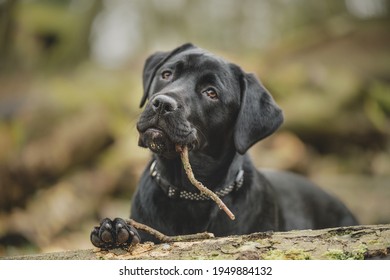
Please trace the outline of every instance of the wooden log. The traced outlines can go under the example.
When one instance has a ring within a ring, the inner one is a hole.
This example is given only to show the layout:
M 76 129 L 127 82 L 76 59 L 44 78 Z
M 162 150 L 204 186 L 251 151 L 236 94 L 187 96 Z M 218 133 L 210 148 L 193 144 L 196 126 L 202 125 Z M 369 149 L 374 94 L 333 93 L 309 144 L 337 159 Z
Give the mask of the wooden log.
M 248 235 L 223 237 L 211 239 L 194 241 L 165 243 L 156 245 L 149 243 L 138 244 L 126 250 L 118 249 L 107 251 L 96 249 L 61 252 L 11 257 L 6 259 L 82 259 L 116 259 L 135 260 L 144 259 L 148 260 L 171 259 L 200 259 L 204 260 L 227 259 L 267 259 L 271 260 L 280 259 L 292 259 L 296 260 L 317 259 L 339 260 L 352 259 L 390 259 L 390 224 L 384 225 L 370 225 L 314 230 L 305 230 L 285 232 L 276 232 L 256 233 Z
M 93 162 L 106 148 L 112 144 L 114 140 L 111 129 L 105 116 L 87 112 L 76 116 L 60 124 L 49 134 L 26 145 L 18 156 L 14 158 L 5 166 L 0 166 L 0 210 L 10 210 L 15 207 L 24 206 L 32 194 L 39 189 L 48 187 L 63 176 L 72 171 L 77 167 Z

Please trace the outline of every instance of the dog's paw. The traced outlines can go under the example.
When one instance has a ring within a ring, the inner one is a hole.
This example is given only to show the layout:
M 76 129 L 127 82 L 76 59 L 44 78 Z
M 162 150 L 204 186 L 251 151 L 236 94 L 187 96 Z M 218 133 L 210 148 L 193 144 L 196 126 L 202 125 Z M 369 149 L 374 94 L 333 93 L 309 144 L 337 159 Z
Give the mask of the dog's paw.
M 104 249 L 108 249 L 122 247 L 127 247 L 139 243 L 141 239 L 136 229 L 130 225 L 127 224 L 123 219 L 119 218 L 115 218 L 113 221 L 108 218 L 103 219 L 98 227 L 94 227 L 90 235 L 90 239 L 92 244 L 96 247 Z

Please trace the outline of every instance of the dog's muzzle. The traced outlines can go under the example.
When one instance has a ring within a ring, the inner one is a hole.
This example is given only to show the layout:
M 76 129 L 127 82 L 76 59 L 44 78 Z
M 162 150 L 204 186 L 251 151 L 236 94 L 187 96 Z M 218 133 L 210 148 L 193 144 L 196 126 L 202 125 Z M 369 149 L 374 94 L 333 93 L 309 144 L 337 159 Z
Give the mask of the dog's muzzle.
M 177 156 L 176 149 L 176 145 L 187 146 L 189 150 L 193 149 L 198 141 L 197 138 L 197 132 L 187 120 L 184 115 L 183 111 L 179 109 L 180 107 L 178 101 L 174 98 L 165 94 L 158 94 L 151 99 L 141 116 L 137 124 L 137 128 L 139 132 L 139 146 L 148 148 L 153 152 L 157 154 L 163 155 L 169 158 L 172 157 Z

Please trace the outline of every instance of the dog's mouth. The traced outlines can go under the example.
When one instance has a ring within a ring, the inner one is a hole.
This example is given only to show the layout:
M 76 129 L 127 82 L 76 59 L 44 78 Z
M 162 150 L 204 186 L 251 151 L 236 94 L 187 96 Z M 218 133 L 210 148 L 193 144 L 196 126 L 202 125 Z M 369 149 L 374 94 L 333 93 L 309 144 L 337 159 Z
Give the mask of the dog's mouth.
M 174 147 L 174 145 L 169 139 L 166 135 L 161 129 L 154 128 L 150 128 L 145 131 L 146 132 L 140 133 L 139 142 L 139 146 L 143 147 L 148 148 L 153 152 L 159 154 L 160 154 L 168 150 L 172 150 Z
M 185 139 L 173 139 L 166 134 L 163 130 L 159 128 L 151 127 L 142 132 L 140 132 L 138 146 L 148 148 L 153 152 L 157 154 L 162 155 L 168 158 L 171 158 L 177 156 L 176 145 L 187 146 L 190 151 L 195 148 L 197 143 L 196 138 L 194 132 L 190 132 Z

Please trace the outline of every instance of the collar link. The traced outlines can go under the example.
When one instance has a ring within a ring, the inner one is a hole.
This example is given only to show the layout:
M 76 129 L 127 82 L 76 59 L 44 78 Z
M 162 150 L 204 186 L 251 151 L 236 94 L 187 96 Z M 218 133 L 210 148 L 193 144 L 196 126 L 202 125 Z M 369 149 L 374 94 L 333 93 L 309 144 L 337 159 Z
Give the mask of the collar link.
M 162 190 L 166 193 L 169 198 L 178 198 L 188 200 L 202 201 L 209 200 L 211 198 L 199 192 L 193 192 L 182 190 L 171 184 L 166 180 L 162 178 L 160 173 L 156 167 L 158 161 L 154 160 L 151 165 L 149 171 L 150 175 L 156 182 Z M 226 187 L 223 188 L 215 192 L 219 197 L 223 197 L 231 193 L 231 192 L 236 191 L 242 187 L 244 180 L 244 172 L 242 168 L 238 172 L 234 182 Z

